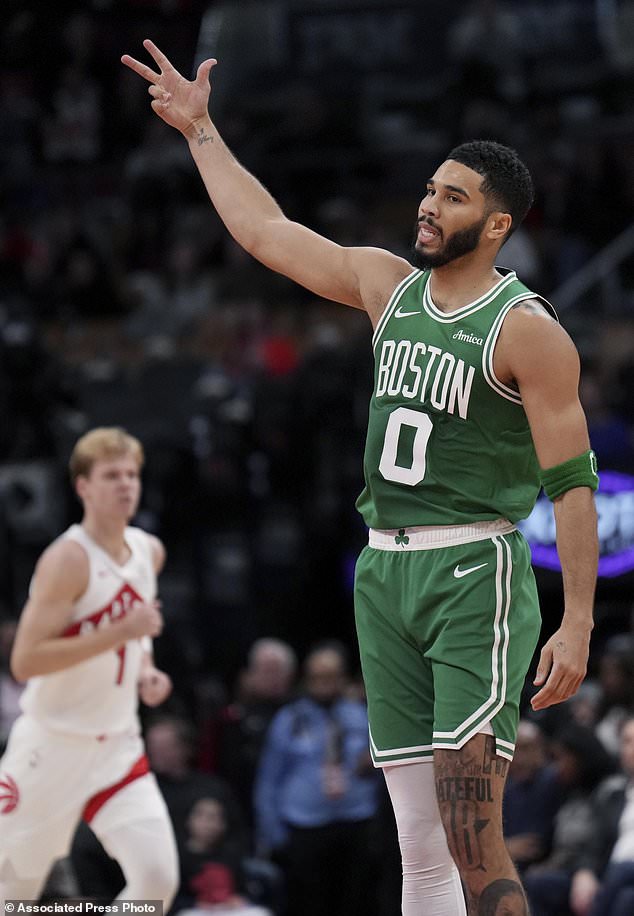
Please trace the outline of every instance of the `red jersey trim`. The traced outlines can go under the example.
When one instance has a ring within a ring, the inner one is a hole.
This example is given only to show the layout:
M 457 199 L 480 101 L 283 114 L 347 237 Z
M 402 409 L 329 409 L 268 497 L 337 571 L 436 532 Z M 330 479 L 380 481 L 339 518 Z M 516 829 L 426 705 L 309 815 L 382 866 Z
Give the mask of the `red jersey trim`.
M 69 624 L 61 635 L 64 637 L 75 636 L 89 629 L 102 625 L 103 618 L 117 619 L 126 616 L 127 612 L 135 601 L 143 602 L 142 598 L 130 584 L 126 582 L 119 589 L 109 603 L 102 608 Z
M 63 637 L 75 636 L 84 632 L 88 632 L 112 621 L 126 616 L 129 609 L 135 602 L 143 600 L 136 590 L 126 581 L 121 587 L 109 604 L 97 611 L 71 623 L 62 633 Z M 119 663 L 115 684 L 120 685 L 123 681 L 126 645 L 124 645 L 115 650 Z
M 149 762 L 147 757 L 144 753 L 133 765 L 127 774 L 118 782 L 96 794 L 88 801 L 83 811 L 82 818 L 86 823 L 90 823 L 96 814 L 110 798 L 127 785 L 150 772 Z

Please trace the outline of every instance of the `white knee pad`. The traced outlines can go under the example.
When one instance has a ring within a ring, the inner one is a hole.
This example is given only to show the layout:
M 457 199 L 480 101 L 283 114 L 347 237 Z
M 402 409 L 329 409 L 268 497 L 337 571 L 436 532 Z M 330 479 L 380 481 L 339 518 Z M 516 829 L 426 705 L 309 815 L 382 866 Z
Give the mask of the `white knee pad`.
M 458 872 L 449 851 L 444 828 L 440 817 L 435 788 L 433 763 L 425 761 L 383 768 L 396 820 L 403 867 L 403 885 L 402 908 L 403 916 L 466 916 L 466 907 Z

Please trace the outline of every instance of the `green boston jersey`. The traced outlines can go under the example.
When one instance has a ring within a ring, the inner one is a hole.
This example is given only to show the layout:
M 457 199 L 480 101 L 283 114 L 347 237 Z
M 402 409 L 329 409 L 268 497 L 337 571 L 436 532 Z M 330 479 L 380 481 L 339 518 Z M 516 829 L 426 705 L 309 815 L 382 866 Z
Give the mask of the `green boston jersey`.
M 429 271 L 414 271 L 396 287 L 372 337 L 375 356 L 374 390 L 370 405 L 364 464 L 365 487 L 356 504 L 368 526 L 381 529 L 428 525 L 454 525 L 503 517 L 514 522 L 530 514 L 540 489 L 539 467 L 520 393 L 497 379 L 493 370 L 493 353 L 504 318 L 513 305 L 528 298 L 539 299 L 555 318 L 553 307 L 522 284 L 513 272 L 498 270 L 503 276 L 488 293 L 466 306 L 446 314 L 434 305 L 430 294 Z

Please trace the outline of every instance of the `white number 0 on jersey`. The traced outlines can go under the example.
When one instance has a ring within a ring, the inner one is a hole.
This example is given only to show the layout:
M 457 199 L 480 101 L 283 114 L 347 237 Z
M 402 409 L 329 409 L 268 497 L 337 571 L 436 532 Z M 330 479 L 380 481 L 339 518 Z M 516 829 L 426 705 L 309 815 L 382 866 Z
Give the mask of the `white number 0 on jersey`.
M 433 428 L 431 419 L 426 413 L 405 407 L 398 407 L 391 414 L 387 424 L 383 448 L 379 465 L 379 469 L 384 479 L 412 486 L 419 484 L 423 480 L 426 469 L 426 447 Z M 412 447 L 412 459 L 410 467 L 404 467 L 396 463 L 401 431 L 404 426 L 414 428 L 415 432 Z

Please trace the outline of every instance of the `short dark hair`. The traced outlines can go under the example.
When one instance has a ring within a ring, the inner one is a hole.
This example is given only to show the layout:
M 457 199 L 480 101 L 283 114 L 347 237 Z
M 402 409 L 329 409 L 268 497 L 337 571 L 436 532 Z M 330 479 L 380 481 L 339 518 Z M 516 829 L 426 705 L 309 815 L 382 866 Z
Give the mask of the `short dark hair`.
M 325 638 L 314 643 L 310 646 L 304 660 L 304 667 L 317 655 L 323 652 L 333 652 L 339 656 L 343 670 L 347 671 L 349 667 L 349 654 L 348 650 L 343 642 L 335 638 Z
M 530 172 L 515 150 L 497 142 L 486 140 L 475 140 L 458 145 L 448 154 L 447 159 L 457 161 L 481 175 L 484 179 L 480 189 L 485 197 L 489 199 L 493 209 L 498 209 L 511 215 L 512 223 L 506 238 L 520 225 L 528 212 L 534 200 L 534 190 Z

